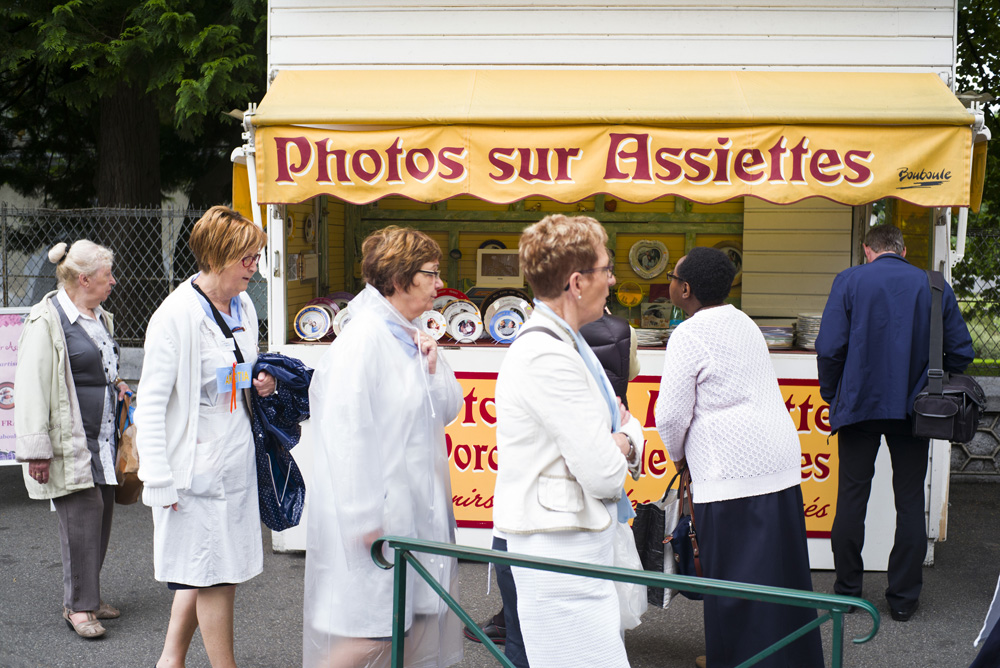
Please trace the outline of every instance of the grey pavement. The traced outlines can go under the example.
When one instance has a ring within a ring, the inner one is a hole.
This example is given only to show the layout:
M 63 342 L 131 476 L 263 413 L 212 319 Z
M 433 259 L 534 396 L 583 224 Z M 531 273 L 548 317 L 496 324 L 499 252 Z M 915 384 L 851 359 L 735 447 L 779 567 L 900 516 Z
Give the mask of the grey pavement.
M 56 517 L 46 503 L 28 500 L 18 467 L 0 467 L 0 668 L 151 668 L 158 657 L 169 614 L 171 593 L 152 577 L 152 524 L 149 510 L 141 505 L 118 506 L 102 583 L 103 598 L 122 609 L 122 618 L 106 622 L 108 635 L 92 642 L 77 638 L 61 617 L 61 569 Z M 937 545 L 935 566 L 924 569 L 925 583 L 920 609 L 908 624 L 891 621 L 883 596 L 886 575 L 874 572 L 866 577 L 864 594 L 883 614 L 882 625 L 875 639 L 861 646 L 845 642 L 843 665 L 860 668 L 958 668 L 968 666 L 977 652 L 972 646 L 990 602 L 1000 567 L 1000 483 L 952 483 L 948 541 Z M 304 556 L 271 552 L 266 531 L 264 573 L 238 588 L 236 603 L 236 659 L 241 668 L 295 668 L 300 665 Z M 625 635 L 632 668 L 691 668 L 695 655 L 704 653 L 702 604 L 677 597 L 668 610 L 649 610 L 641 626 Z M 499 608 L 499 594 L 494 584 L 488 596 L 486 565 L 465 563 L 460 566 L 462 602 L 476 620 L 485 620 Z M 466 641 L 463 668 L 478 668 L 497 665 L 482 646 Z M 200 638 L 197 634 L 187 661 L 188 668 L 209 667 Z M 867 616 L 851 615 L 845 623 L 848 638 L 867 632 Z M 814 571 L 814 587 L 820 591 L 832 591 L 832 572 Z M 830 624 L 824 629 L 825 656 L 830 657 Z

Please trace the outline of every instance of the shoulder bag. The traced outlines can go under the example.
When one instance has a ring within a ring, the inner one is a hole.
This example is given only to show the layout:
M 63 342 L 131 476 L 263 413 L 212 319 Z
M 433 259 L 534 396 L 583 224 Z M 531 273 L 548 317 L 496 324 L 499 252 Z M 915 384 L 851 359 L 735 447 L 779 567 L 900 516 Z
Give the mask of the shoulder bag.
M 943 370 L 943 327 L 942 300 L 944 289 L 944 280 L 941 272 L 927 271 L 932 299 L 929 354 L 928 383 L 915 399 L 913 407 L 913 434 L 918 437 L 947 440 L 958 443 L 967 443 L 972 440 L 977 430 L 981 414 L 987 405 L 984 391 L 974 378 L 958 373 L 948 373 Z
M 278 532 L 299 524 L 304 506 L 305 485 L 299 468 L 285 446 L 267 434 L 258 414 L 253 408 L 257 394 L 244 388 L 245 405 L 250 421 L 254 440 L 258 487 L 258 497 L 261 519 L 268 528 Z M 224 335 L 233 340 L 235 357 L 238 363 L 244 363 L 244 359 L 233 333 L 218 310 L 197 284 L 192 285 L 208 301 L 217 324 Z
M 115 502 L 124 505 L 134 504 L 139 500 L 144 485 L 138 476 L 139 461 L 136 446 L 136 427 L 134 423 L 134 408 L 131 401 L 133 394 L 130 390 L 123 399 L 117 402 L 117 416 L 116 425 L 117 447 L 115 462 L 115 471 L 117 484 L 115 490 Z

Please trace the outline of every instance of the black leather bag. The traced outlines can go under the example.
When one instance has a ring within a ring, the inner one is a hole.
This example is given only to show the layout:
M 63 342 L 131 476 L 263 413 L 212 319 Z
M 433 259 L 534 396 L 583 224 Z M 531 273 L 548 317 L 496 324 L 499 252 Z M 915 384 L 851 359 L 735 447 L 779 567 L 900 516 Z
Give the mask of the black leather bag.
M 967 443 L 972 440 L 977 430 L 981 414 L 986 408 L 985 392 L 974 378 L 961 374 L 944 372 L 943 367 L 943 344 L 942 297 L 944 290 L 944 279 L 940 272 L 928 272 L 932 298 L 928 384 L 918 395 L 913 404 L 913 434 L 919 437 L 947 440 L 958 443 Z

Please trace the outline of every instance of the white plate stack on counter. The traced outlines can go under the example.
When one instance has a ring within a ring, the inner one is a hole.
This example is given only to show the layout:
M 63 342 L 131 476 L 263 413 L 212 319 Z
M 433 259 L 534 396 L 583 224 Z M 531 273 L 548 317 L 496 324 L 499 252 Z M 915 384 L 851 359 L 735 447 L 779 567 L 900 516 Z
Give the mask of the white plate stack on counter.
M 798 315 L 796 326 L 796 345 L 801 348 L 809 350 L 815 350 L 816 339 L 819 332 L 822 315 L 821 313 L 802 313 Z

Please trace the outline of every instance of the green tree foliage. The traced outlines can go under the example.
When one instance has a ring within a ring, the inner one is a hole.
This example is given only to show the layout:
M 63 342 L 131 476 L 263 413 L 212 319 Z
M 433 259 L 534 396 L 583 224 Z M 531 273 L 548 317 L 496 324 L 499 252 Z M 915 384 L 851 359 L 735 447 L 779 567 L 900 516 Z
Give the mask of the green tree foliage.
M 995 101 L 984 104 L 985 123 L 993 136 L 988 153 L 982 206 L 980 212 L 968 214 L 970 235 L 967 240 L 965 259 L 953 269 L 953 284 L 957 295 L 964 303 L 964 312 L 977 343 L 979 357 L 996 357 L 1000 351 L 985 348 L 1000 348 L 1000 247 L 1000 125 L 997 118 L 998 105 Z M 957 88 L 960 93 L 986 94 L 1000 100 L 1000 0 L 960 0 L 957 20 L 958 40 Z
M 55 206 L 118 205 L 159 205 L 162 189 L 184 188 L 200 204 L 211 204 L 219 188 L 204 188 L 205 176 L 218 182 L 228 163 L 228 152 L 238 135 L 238 124 L 221 113 L 261 97 L 265 78 L 266 0 L 233 0 L 223 3 L 200 0 L 71 0 L 65 3 L 42 0 L 5 0 L 0 16 L 5 43 L 0 53 L 0 179 L 24 194 L 39 196 Z

